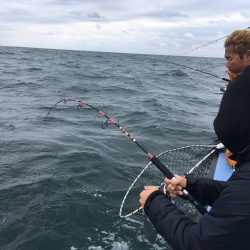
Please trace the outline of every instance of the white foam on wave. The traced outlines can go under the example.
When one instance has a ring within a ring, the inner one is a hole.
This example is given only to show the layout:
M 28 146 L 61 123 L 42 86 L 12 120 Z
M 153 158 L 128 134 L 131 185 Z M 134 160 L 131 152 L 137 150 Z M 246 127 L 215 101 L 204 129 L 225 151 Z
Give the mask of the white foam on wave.
M 89 249 L 87 250 L 105 250 L 100 246 L 91 246 L 87 248 Z
M 126 242 L 122 241 L 123 242 L 113 242 L 112 247 L 112 249 L 110 250 L 128 250 L 129 248 L 128 244 Z

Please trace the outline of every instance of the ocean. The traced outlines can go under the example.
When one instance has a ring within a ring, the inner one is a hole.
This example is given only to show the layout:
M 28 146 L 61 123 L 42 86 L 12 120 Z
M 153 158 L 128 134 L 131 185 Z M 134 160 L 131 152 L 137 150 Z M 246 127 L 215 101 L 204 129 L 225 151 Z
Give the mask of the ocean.
M 227 77 L 224 58 L 177 57 L 173 56 L 126 54 L 10 47 L 0 47 L 0 250 L 87 250 L 167 249 L 167 244 L 156 232 L 145 216 L 141 214 L 135 215 L 127 219 L 122 219 L 118 215 L 121 202 L 126 191 L 138 173 L 149 163 L 144 153 L 111 123 L 105 130 L 100 127 L 106 122 L 98 113 L 91 109 L 79 109 L 75 103 L 60 104 L 51 112 L 47 122 L 44 118 L 52 105 L 65 98 L 79 99 L 92 105 L 117 120 L 132 135 L 152 153 L 156 155 L 168 149 L 194 144 L 214 144 L 216 137 L 213 130 L 213 122 L 219 107 L 222 96 L 219 88 L 226 85 L 222 80 L 179 66 L 167 63 L 172 62 L 212 73 L 221 77 Z

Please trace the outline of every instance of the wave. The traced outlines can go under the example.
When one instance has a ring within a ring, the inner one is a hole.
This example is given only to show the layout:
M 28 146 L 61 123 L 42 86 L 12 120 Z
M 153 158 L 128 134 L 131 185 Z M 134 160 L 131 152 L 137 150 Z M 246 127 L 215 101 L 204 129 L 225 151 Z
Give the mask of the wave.
M 181 70 L 177 69 L 175 70 L 170 71 L 169 75 L 170 74 L 172 76 L 181 77 L 188 76 L 188 74 Z
M 42 68 L 38 67 L 29 67 L 31 68 L 27 68 L 26 71 L 31 72 L 42 71 Z
M 16 53 L 15 52 L 5 51 L 0 51 L 0 55 L 15 55 Z M 0 47 L 0 49 L 1 49 L 1 48 Z

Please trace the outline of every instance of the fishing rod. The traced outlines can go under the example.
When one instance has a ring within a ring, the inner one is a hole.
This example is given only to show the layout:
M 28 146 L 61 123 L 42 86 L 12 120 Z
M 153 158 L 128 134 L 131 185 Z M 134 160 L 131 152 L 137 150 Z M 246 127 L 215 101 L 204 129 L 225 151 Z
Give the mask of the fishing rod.
M 120 131 L 126 135 L 127 135 L 128 139 L 134 142 L 146 155 L 150 160 L 164 175 L 166 178 L 171 179 L 175 178 L 175 177 L 171 171 L 155 156 L 151 153 L 147 151 L 145 147 L 144 147 L 132 136 L 128 133 L 126 129 L 119 124 L 111 117 L 110 117 L 102 111 L 99 110 L 95 107 L 88 103 L 84 102 L 80 100 L 72 99 L 66 99 L 66 98 L 60 101 L 59 101 L 50 108 L 47 114 L 44 119 L 44 121 L 46 121 L 50 113 L 58 104 L 62 103 L 66 104 L 68 102 L 75 102 L 78 104 L 77 108 L 84 108 L 84 106 L 86 106 L 94 110 L 98 113 L 103 117 L 107 119 L 104 124 L 106 126 L 101 128 L 105 128 L 109 123 L 115 125 Z M 194 205 L 199 212 L 203 215 L 208 211 L 197 201 L 194 198 L 186 189 L 183 189 L 184 198 Z
M 230 80 L 226 78 L 220 77 L 211 73 L 203 71 L 204 70 L 199 70 L 188 66 L 176 63 L 170 62 L 171 61 L 166 61 L 167 63 L 172 64 L 178 66 L 179 66 L 193 70 L 199 72 L 212 76 L 218 78 L 227 82 L 230 82 Z
M 211 73 L 200 70 L 190 67 L 176 63 L 175 63 L 168 61 L 167 62 L 167 63 L 183 67 L 188 68 L 192 70 L 206 74 L 214 77 L 218 78 L 227 82 L 231 82 L 230 81 L 229 79 L 220 77 Z M 197 50 L 208 45 L 216 42 L 229 36 L 227 35 L 225 36 L 224 36 L 214 40 L 202 45 L 195 48 L 187 51 L 179 55 L 180 56 L 181 56 L 185 55 L 189 53 Z M 221 88 L 221 91 L 223 92 L 225 91 L 224 89 L 226 88 Z M 250 27 L 248 27 L 243 30 L 250 29 Z
M 216 42 L 223 39 L 227 37 L 229 35 L 225 35 L 227 36 L 224 36 L 215 40 L 209 42 L 205 44 L 199 46 L 193 49 L 187 51 L 179 55 L 180 56 L 182 56 L 194 51 L 195 51 L 201 48 Z
M 182 56 L 194 51 L 195 51 L 201 48 L 216 42 L 225 38 L 229 36 L 227 35 L 225 36 L 224 36 L 209 42 L 205 44 L 199 46 L 193 49 L 187 51 L 179 55 L 180 56 Z M 246 29 L 250 29 L 250 27 L 246 27 L 248 28 L 244 28 Z

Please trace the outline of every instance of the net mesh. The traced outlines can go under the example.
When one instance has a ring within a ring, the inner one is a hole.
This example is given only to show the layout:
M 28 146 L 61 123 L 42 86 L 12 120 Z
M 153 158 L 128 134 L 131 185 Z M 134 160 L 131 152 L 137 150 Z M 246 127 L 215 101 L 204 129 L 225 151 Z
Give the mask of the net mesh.
M 166 165 L 171 172 L 176 175 L 183 175 L 186 173 L 191 173 L 196 176 L 202 177 L 206 177 L 209 173 L 213 157 L 215 150 L 214 151 L 215 145 L 191 145 L 166 151 L 156 157 L 162 162 L 162 163 Z M 163 180 L 163 176 L 161 172 L 150 162 L 141 172 L 136 178 L 129 188 L 123 199 L 121 206 L 119 215 L 124 218 L 124 217 L 128 217 L 138 212 L 139 204 L 139 194 L 142 190 L 145 185 L 154 185 L 159 186 Z M 178 197 L 174 202 L 176 206 L 180 208 L 190 217 L 197 219 L 198 213 L 191 203 Z

